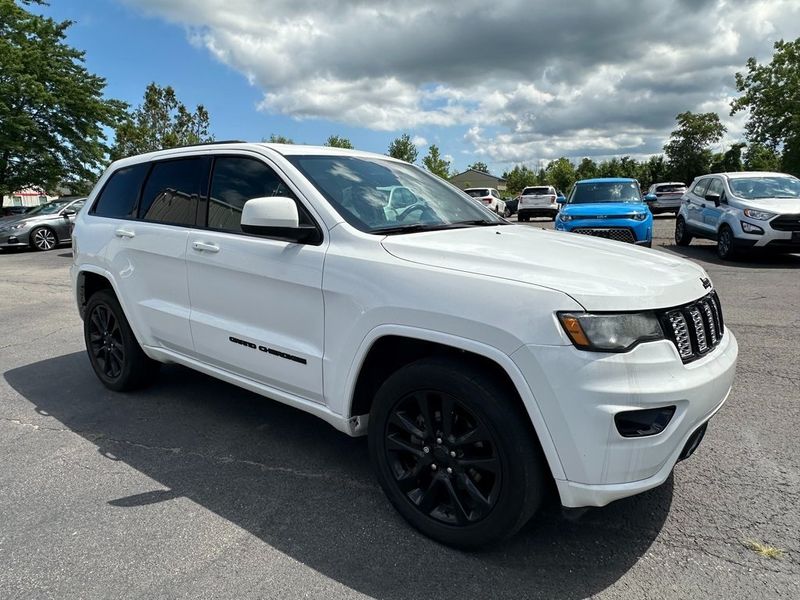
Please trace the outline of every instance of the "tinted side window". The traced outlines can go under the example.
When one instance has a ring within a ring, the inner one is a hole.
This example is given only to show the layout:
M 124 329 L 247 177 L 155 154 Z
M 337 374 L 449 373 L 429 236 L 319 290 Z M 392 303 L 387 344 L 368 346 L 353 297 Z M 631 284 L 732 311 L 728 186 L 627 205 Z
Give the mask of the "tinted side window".
M 294 195 L 272 168 L 257 159 L 242 157 L 220 157 L 215 160 L 210 192 L 207 221 L 208 227 L 226 231 L 241 232 L 240 220 L 244 204 L 250 199 L 262 197 L 278 196 L 294 198 Z M 311 223 L 304 216 L 302 208 L 298 206 L 301 223 Z
M 692 191 L 693 194 L 700 197 L 704 197 L 710 180 L 708 179 L 703 179 L 696 183 Z
M 110 177 L 101 191 L 91 212 L 96 215 L 104 217 L 125 218 L 131 217 L 139 195 L 143 181 L 149 167 L 146 162 L 117 170 Z
M 206 162 L 204 158 L 197 157 L 159 162 L 154 164 L 143 191 L 138 213 L 139 219 L 180 225 L 195 225 L 197 208 L 201 192 Z

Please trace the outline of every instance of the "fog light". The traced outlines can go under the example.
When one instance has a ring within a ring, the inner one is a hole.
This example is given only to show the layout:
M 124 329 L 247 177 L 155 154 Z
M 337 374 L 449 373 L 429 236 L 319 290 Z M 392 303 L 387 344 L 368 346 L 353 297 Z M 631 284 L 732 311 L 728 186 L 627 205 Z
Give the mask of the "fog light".
M 644 437 L 658 434 L 665 429 L 675 413 L 676 406 L 671 405 L 665 407 L 621 412 L 616 414 L 614 418 L 618 432 L 624 437 Z
M 744 232 L 751 234 L 761 235 L 765 232 L 761 227 L 741 220 L 741 225 Z

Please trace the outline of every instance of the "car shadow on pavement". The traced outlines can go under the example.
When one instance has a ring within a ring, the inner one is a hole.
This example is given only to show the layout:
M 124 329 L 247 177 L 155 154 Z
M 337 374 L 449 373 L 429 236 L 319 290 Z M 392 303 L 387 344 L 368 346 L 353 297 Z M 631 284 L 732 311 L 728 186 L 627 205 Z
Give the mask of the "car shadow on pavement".
M 715 243 L 708 243 L 686 246 L 680 246 L 672 244 L 663 244 L 660 248 L 670 251 L 692 260 L 698 260 L 717 265 L 732 267 L 745 267 L 763 269 L 783 269 L 800 267 L 800 254 L 790 254 L 761 251 L 744 252 L 734 260 L 723 260 L 718 257 Z
M 418 534 L 397 515 L 372 477 L 364 438 L 351 439 L 315 417 L 179 366 L 165 366 L 155 385 L 136 393 L 118 394 L 104 389 L 94 376 L 84 353 L 72 353 L 11 370 L 4 374 L 8 383 L 34 406 L 39 415 L 56 421 L 96 445 L 99 453 L 117 466 L 120 460 L 161 485 L 121 498 L 103 498 L 104 510 L 157 511 L 159 504 L 183 496 L 215 513 L 318 572 L 364 594 L 382 599 L 429 598 L 440 600 L 472 598 L 582 598 L 600 592 L 621 578 L 646 552 L 660 532 L 672 503 L 672 477 L 658 489 L 590 511 L 575 521 L 564 517 L 553 501 L 524 530 L 505 543 L 480 552 L 465 553 L 442 546 Z

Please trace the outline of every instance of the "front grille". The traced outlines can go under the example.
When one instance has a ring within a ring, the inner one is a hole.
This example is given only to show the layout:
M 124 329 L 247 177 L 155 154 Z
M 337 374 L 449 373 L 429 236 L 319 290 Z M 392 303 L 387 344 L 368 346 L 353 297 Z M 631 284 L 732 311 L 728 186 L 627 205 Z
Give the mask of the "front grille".
M 661 324 L 666 336 L 675 346 L 683 362 L 687 363 L 697 359 L 706 354 L 719 344 L 723 336 L 724 326 L 721 307 L 717 293 L 713 291 L 693 303 L 678 307 L 657 311 Z
M 612 240 L 630 243 L 635 243 L 635 236 L 630 228 L 592 228 L 584 227 L 582 228 L 576 228 L 572 230 L 575 233 L 594 236 Z
M 795 214 L 791 215 L 781 215 L 770 221 L 770 225 L 774 230 L 785 231 L 800 231 L 800 214 Z

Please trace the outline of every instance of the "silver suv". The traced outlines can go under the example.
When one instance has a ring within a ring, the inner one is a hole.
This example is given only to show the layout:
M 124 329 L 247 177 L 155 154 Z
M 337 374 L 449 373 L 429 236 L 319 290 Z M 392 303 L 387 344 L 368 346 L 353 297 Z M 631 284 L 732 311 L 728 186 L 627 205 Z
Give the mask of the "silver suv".
M 647 194 L 652 194 L 656 196 L 656 201 L 649 203 L 650 210 L 654 214 L 660 214 L 666 212 L 673 212 L 677 214 L 680 208 L 683 196 L 687 190 L 687 186 L 681 182 L 662 182 L 651 185 Z
M 679 246 L 686 246 L 696 237 L 716 240 L 719 257 L 732 260 L 741 250 L 762 248 L 784 252 L 800 252 L 800 180 L 793 176 L 781 173 L 765 172 L 740 172 L 711 174 L 696 178 L 689 191 L 685 194 L 676 220 L 675 241 Z

